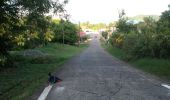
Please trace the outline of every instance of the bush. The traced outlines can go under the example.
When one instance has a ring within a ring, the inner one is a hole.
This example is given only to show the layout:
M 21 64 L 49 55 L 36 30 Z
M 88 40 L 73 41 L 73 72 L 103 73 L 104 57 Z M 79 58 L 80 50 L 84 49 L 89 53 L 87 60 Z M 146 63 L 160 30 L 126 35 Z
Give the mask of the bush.
M 170 22 L 170 18 L 169 14 L 170 10 L 170 6 L 169 5 L 169 10 L 166 11 L 161 14 L 159 21 L 157 21 L 151 17 L 146 17 L 142 20 L 145 22 L 141 22 L 135 25 L 133 24 L 128 24 L 126 19 L 122 18 L 120 18 L 116 25 L 117 29 L 117 32 L 112 34 L 111 38 L 110 39 L 110 43 L 114 46 L 122 49 L 127 53 L 128 57 L 127 57 L 128 59 L 137 58 L 149 57 L 152 58 L 170 58 L 170 28 L 169 30 Z M 102 35 L 105 36 L 104 32 Z
M 102 35 L 106 40 L 108 37 L 108 32 L 104 31 L 103 30 Z
M 67 44 L 75 44 L 78 40 L 78 33 L 77 35 L 78 30 L 77 26 L 74 24 L 68 21 L 59 21 L 59 23 L 54 23 L 53 29 L 54 33 L 54 37 L 53 42 L 56 42 L 63 43 L 63 34 L 64 36 L 64 43 Z
M 13 59 L 10 55 L 8 55 L 2 56 L 4 55 L 0 56 L 0 70 L 6 68 L 10 68 L 15 67 L 15 65 Z
M 110 38 L 109 40 L 112 45 L 118 47 L 118 48 L 122 48 L 123 46 L 124 38 L 124 34 L 120 33 L 113 33 L 113 34 Z
M 170 51 L 169 53 L 170 49 L 170 35 L 160 34 L 156 34 L 158 35 L 154 35 L 153 39 L 151 40 L 153 40 L 150 44 L 152 48 L 152 53 L 153 55 L 152 54 L 153 57 L 162 58 L 169 58 L 170 56 Z
M 138 38 L 137 34 L 127 34 L 124 39 L 123 45 L 123 49 L 127 54 L 127 59 L 129 59 L 133 58 L 133 53 L 137 42 Z

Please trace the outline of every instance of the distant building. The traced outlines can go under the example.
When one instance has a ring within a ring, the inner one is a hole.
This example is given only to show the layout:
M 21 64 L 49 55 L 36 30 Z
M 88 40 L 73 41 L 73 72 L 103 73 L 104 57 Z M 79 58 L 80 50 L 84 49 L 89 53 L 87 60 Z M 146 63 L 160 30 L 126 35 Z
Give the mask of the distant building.
M 90 29 L 84 29 L 83 31 L 87 34 L 92 34 L 93 31 Z
M 139 22 L 143 22 L 144 21 L 135 20 L 129 20 L 125 23 L 136 25 L 135 24 L 141 23 Z
M 86 35 L 86 33 L 82 31 L 80 32 L 79 33 L 80 37 L 82 37 Z

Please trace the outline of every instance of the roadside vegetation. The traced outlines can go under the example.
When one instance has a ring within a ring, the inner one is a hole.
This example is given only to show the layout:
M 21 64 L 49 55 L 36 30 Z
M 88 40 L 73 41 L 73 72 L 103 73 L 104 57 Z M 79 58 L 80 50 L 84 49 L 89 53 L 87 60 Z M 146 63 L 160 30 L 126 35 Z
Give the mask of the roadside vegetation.
M 63 2 L 48 0 L 34 0 L 30 1 L 26 0 L 4 0 L 0 2 L 0 15 L 1 13 L 0 22 L 0 46 L 1 44 L 0 53 L 0 71 L 6 68 L 11 67 L 15 67 L 13 60 L 10 54 L 10 51 L 29 49 L 31 49 L 44 46 L 51 42 L 56 43 L 60 43 L 74 45 L 78 43 L 79 39 L 78 35 L 79 29 L 78 25 L 74 24 L 69 21 L 69 15 L 64 8 L 68 1 L 64 0 Z M 60 17 L 60 19 L 56 19 L 56 20 L 52 19 L 52 15 L 55 15 Z M 50 12 L 54 13 L 50 15 L 49 11 Z
M 113 26 L 114 24 L 115 26 L 115 22 L 111 22 L 107 24 L 103 23 L 98 23 L 94 24 L 87 21 L 88 22 L 84 22 L 80 24 L 81 27 L 85 29 L 91 29 L 95 31 L 98 31 L 107 29 Z
M 28 51 L 29 50 L 23 51 L 13 51 L 11 55 L 14 59 L 15 65 L 18 65 L 14 68 L 8 68 L 0 72 L 0 99 L 3 100 L 24 100 L 29 98 L 35 90 L 36 90 L 47 81 L 48 77 L 48 73 L 51 72 L 57 71 L 62 64 L 74 55 L 79 53 L 89 45 L 85 44 L 81 44 L 79 47 L 75 46 L 65 45 L 57 43 L 51 43 L 46 46 L 38 48 L 32 49 L 31 51 L 32 53 L 35 52 L 41 52 L 41 56 L 37 53 L 37 56 L 32 56 L 30 53 L 30 49 L 29 51 L 29 55 L 25 55 L 21 54 L 24 52 L 27 53 Z
M 154 74 L 163 78 L 170 80 L 170 27 L 169 29 L 170 23 L 170 15 L 169 17 L 170 11 L 170 6 L 168 6 L 169 10 L 164 11 L 160 17 L 157 21 L 152 18 L 153 17 L 145 17 L 142 22 L 136 23 L 128 22 L 128 18 L 125 15 L 125 13 L 123 9 L 119 15 L 119 20 L 116 24 L 117 31 L 114 32 L 109 36 L 108 32 L 104 32 L 102 33 L 103 39 L 106 43 L 105 42 L 104 48 L 117 58 L 124 60 L 132 64 L 136 67 L 152 74 Z
M 66 0 L 62 0 L 62 2 L 53 0 L 2 0 L 0 3 L 0 15 L 1 13 L 0 22 L 0 81 L 0 100 L 19 100 L 23 99 L 24 100 L 32 94 L 34 90 L 45 82 L 46 82 L 48 72 L 52 72 L 58 69 L 58 67 L 71 57 L 76 54 L 83 50 L 88 45 L 81 43 L 78 47 L 77 45 L 79 42 L 79 26 L 69 21 L 69 15 L 64 8 L 68 1 Z M 55 15 L 59 17 L 59 19 L 52 19 L 52 15 Z M 85 37 L 84 41 L 88 40 Z
M 102 29 L 107 27 L 108 26 L 104 23 L 93 24 L 89 22 L 84 22 L 80 24 L 82 28 L 88 29 L 97 30 Z
M 168 59 L 164 59 L 152 58 L 148 57 L 147 59 L 147 57 L 135 59 L 129 59 L 125 58 L 127 57 L 127 55 L 122 49 L 115 47 L 114 47 L 110 44 L 106 44 L 104 40 L 102 43 L 102 47 L 112 55 L 117 58 L 121 60 L 125 60 L 123 61 L 130 63 L 132 66 L 133 64 L 133 67 L 140 69 L 146 72 L 150 73 L 159 77 L 163 79 L 168 80 L 170 81 L 170 60 Z

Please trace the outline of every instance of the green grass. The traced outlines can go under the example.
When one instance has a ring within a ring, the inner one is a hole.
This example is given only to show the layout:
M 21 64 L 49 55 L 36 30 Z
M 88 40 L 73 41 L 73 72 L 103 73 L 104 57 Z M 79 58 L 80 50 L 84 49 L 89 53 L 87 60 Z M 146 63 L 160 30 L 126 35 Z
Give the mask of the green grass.
M 141 58 L 139 59 L 131 60 L 129 61 L 128 59 L 128 63 L 132 65 L 134 67 L 142 70 L 146 72 L 157 76 L 163 79 L 170 81 L 170 59 L 164 59 L 148 58 Z M 109 44 L 107 44 L 107 45 L 102 42 L 102 47 L 112 55 L 117 58 L 121 60 L 127 61 L 126 58 L 127 57 L 126 53 L 122 50 L 118 48 L 114 47 Z
M 57 70 L 63 63 L 76 54 L 80 53 L 80 52 L 88 46 L 87 44 L 83 44 L 79 47 L 67 45 L 57 44 L 48 44 L 50 45 L 40 48 L 35 48 L 47 54 L 47 56 L 40 57 L 36 58 L 30 58 L 32 57 L 27 58 L 22 56 L 16 55 L 17 52 L 14 53 L 13 56 L 15 59 L 17 67 L 4 70 L 5 71 L 0 72 L 0 100 L 24 100 L 29 98 L 35 90 L 46 82 L 47 82 L 47 77 L 48 72 L 53 72 Z
M 142 59 L 138 59 L 134 61 L 129 62 L 133 65 L 134 65 L 134 67 L 138 68 L 147 72 L 158 76 L 164 79 L 170 80 L 170 60 L 163 59 L 145 58 L 140 58 Z
M 112 46 L 111 44 L 103 44 L 102 42 L 102 47 L 104 47 L 106 51 L 107 51 L 111 54 L 115 56 L 113 57 L 115 57 L 122 60 L 125 59 L 125 52 L 124 54 L 123 50 L 120 49 Z

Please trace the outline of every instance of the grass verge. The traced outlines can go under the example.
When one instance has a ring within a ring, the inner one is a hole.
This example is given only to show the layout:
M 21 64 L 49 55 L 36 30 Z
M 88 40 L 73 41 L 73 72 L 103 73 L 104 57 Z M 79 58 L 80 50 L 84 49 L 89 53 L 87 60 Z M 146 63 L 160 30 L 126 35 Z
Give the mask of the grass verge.
M 56 44 L 50 44 L 48 45 L 40 48 L 36 48 L 36 50 L 39 50 L 48 55 L 40 57 L 35 58 L 27 57 L 20 56 L 15 54 L 19 52 L 15 52 L 13 55 L 17 67 L 4 70 L 5 71 L 0 72 L 0 100 L 24 100 L 31 96 L 34 91 L 45 82 L 47 81 L 47 74 L 48 72 L 52 72 L 61 66 L 63 63 L 76 54 L 79 53 L 89 45 L 85 44 L 81 44 L 80 47 L 72 46 L 68 45 Z
M 139 58 L 141 59 L 132 60 L 128 61 L 128 64 L 129 63 L 134 67 L 142 70 L 146 72 L 157 76 L 163 79 L 170 81 L 170 59 L 164 59 L 148 58 Z M 121 60 L 125 60 L 127 61 L 126 58 L 127 55 L 126 54 L 124 51 L 118 48 L 114 47 L 109 44 L 106 44 L 102 43 L 102 47 L 112 55 L 117 58 Z

